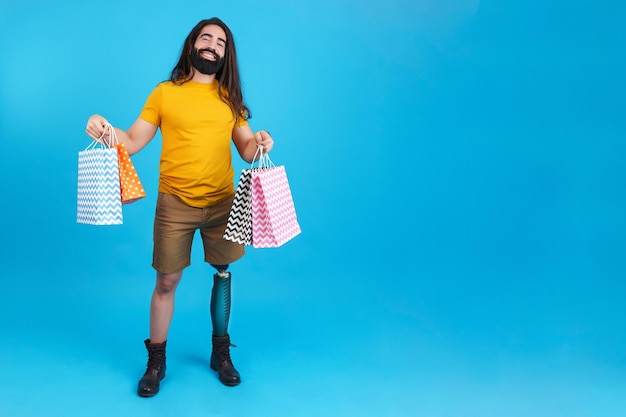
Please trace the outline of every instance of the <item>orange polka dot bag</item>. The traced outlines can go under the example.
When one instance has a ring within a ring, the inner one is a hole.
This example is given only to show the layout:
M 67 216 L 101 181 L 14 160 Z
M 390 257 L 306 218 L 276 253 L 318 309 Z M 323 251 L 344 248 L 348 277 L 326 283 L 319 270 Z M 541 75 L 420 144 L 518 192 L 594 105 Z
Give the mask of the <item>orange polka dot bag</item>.
M 135 168 L 127 151 L 124 144 L 119 142 L 114 145 L 117 150 L 118 156 L 119 168 L 120 188 L 122 204 L 130 204 L 146 196 L 146 193 L 139 178 Z

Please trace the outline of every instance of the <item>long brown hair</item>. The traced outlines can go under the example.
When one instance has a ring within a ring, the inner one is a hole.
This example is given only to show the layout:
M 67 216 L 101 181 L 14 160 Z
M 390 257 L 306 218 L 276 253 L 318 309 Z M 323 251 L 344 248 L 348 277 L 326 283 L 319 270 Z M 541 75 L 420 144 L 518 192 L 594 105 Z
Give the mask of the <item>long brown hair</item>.
M 238 64 L 234 39 L 232 33 L 226 24 L 216 16 L 212 18 L 201 20 L 191 31 L 184 42 L 180 58 L 170 75 L 170 81 L 177 85 L 181 85 L 190 80 L 190 76 L 195 70 L 191 63 L 191 54 L 195 43 L 203 28 L 208 25 L 216 25 L 222 28 L 226 35 L 225 61 L 223 67 L 215 74 L 219 84 L 218 93 L 221 100 L 228 104 L 237 120 L 243 118 L 248 120 L 252 116 L 250 111 L 243 101 L 243 97 L 240 80 Z

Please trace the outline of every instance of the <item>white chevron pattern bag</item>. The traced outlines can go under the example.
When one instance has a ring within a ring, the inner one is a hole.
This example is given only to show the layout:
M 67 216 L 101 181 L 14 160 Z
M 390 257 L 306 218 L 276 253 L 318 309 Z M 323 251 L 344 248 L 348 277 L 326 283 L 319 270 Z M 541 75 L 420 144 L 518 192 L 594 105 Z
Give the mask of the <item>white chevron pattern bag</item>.
M 118 225 L 123 223 L 118 157 L 117 150 L 113 147 L 93 141 L 86 149 L 78 153 L 78 182 L 77 205 L 77 223 L 92 225 Z

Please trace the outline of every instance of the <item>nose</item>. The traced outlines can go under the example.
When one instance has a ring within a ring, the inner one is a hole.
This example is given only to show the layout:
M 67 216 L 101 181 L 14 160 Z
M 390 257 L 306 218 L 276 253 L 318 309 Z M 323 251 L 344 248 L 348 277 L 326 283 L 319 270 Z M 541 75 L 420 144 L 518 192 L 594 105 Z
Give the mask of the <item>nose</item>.
M 208 45 L 206 46 L 214 51 L 217 51 L 218 49 L 218 42 L 219 40 L 217 38 L 213 37 L 208 40 Z

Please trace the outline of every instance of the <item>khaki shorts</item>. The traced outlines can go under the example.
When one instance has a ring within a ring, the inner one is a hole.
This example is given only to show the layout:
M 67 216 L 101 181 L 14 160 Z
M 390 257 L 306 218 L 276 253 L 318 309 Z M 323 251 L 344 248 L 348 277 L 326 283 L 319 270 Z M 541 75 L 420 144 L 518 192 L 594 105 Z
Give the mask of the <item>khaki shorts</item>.
M 219 201 L 212 206 L 205 208 L 190 207 L 174 195 L 160 192 L 158 195 L 154 226 L 153 268 L 164 274 L 178 273 L 190 264 L 190 258 L 193 238 L 196 230 L 199 230 L 203 243 L 206 262 L 215 265 L 227 265 L 239 259 L 246 253 L 243 245 L 229 241 L 223 238 L 234 197 L 234 194 Z

